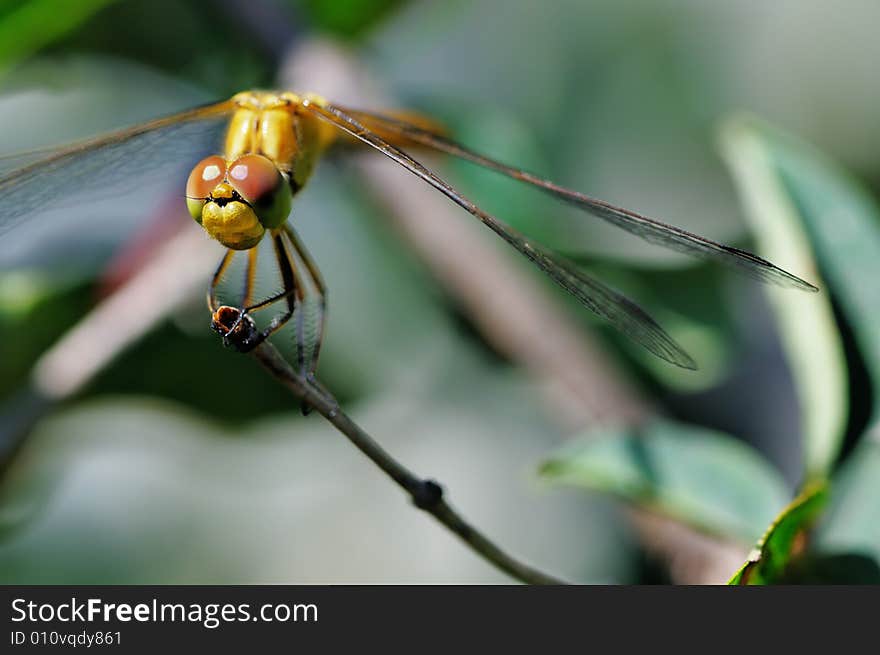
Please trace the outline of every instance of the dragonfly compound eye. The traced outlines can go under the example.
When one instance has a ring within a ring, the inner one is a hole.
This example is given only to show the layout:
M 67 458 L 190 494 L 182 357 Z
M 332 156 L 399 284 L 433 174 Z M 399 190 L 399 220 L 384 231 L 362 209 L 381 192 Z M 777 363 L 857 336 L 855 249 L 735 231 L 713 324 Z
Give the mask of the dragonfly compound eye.
M 275 164 L 263 155 L 249 154 L 237 159 L 228 165 L 227 181 L 253 209 L 264 228 L 273 229 L 281 226 L 287 218 L 290 211 L 292 196 L 289 186 Z
M 195 166 L 189 176 L 186 187 L 187 206 L 190 213 L 197 222 L 202 223 L 202 212 L 206 201 L 211 194 L 213 189 L 224 180 L 227 172 L 227 165 L 223 158 L 215 155 L 205 158 Z

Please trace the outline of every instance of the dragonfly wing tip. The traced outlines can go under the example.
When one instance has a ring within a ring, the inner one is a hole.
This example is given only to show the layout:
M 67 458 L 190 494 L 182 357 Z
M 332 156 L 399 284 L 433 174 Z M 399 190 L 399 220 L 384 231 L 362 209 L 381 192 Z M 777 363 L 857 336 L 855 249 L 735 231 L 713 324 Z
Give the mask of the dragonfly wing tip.
M 686 351 L 681 350 L 680 352 L 675 353 L 675 359 L 671 362 L 681 368 L 692 371 L 700 370 L 697 363 Z

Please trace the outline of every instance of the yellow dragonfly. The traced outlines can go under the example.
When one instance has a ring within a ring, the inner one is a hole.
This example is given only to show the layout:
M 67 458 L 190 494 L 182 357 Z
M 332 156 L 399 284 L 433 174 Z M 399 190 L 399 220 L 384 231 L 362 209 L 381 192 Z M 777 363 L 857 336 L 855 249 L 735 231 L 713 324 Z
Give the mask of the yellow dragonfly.
M 814 286 L 758 256 L 560 186 L 538 176 L 478 154 L 418 120 L 403 120 L 398 116 L 346 108 L 313 94 L 248 90 L 225 101 L 196 108 L 41 154 L 33 161 L 0 177 L 0 231 L 5 231 L 34 212 L 64 203 L 71 191 L 98 190 L 110 178 L 137 180 L 160 156 L 180 162 L 190 156 L 178 142 L 180 136 L 221 120 L 227 125 L 224 152 L 206 157 L 193 166 L 186 185 L 186 204 L 193 218 L 227 250 L 212 278 L 207 298 L 214 326 L 228 344 L 242 351 L 253 349 L 283 326 L 304 301 L 307 290 L 317 295 L 317 341 L 308 348 L 302 326 L 296 325 L 297 358 L 300 372 L 314 379 L 322 340 L 327 292 L 318 268 L 288 220 L 294 196 L 305 186 L 321 154 L 340 139 L 360 142 L 384 154 L 470 213 L 581 303 L 654 354 L 680 367 L 695 368 L 695 362 L 639 305 L 582 271 L 578 266 L 530 240 L 472 202 L 439 175 L 425 167 L 403 149 L 415 145 L 458 157 L 531 185 L 650 242 L 730 265 L 763 282 L 815 292 Z M 255 302 L 253 295 L 258 247 L 263 238 L 270 238 L 282 287 L 279 292 Z M 243 293 L 237 306 L 221 305 L 216 292 L 236 252 L 247 252 Z M 261 309 L 281 306 L 276 315 L 258 330 L 251 316 Z

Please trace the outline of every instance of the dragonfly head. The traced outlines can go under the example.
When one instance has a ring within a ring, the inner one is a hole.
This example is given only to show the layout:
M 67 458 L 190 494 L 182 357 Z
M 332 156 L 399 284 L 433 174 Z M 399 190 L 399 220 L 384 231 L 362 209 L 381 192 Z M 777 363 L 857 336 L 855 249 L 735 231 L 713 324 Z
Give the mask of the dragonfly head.
M 210 236 L 229 248 L 237 250 L 247 250 L 257 245 L 266 231 L 279 227 L 284 223 L 290 211 L 292 196 L 288 183 L 277 167 L 267 157 L 249 153 L 230 162 L 217 155 L 206 158 L 198 163 L 190 174 L 186 187 L 187 206 L 194 219 L 203 226 Z

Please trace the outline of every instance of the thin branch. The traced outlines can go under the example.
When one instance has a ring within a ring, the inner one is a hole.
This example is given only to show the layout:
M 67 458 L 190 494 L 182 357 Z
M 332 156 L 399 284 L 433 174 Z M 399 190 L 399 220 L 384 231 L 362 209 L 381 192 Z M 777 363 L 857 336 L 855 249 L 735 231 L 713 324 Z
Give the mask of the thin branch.
M 322 415 L 355 446 L 410 495 L 413 503 L 419 508 L 430 514 L 462 540 L 470 548 L 481 557 L 512 577 L 524 583 L 544 585 L 566 583 L 518 561 L 506 553 L 460 516 L 444 499 L 442 487 L 435 481 L 418 477 L 395 459 L 349 417 L 340 408 L 335 398 L 327 392 L 294 371 L 276 349 L 267 341 L 250 352 L 264 368 L 277 380 L 288 388 L 299 399 Z

